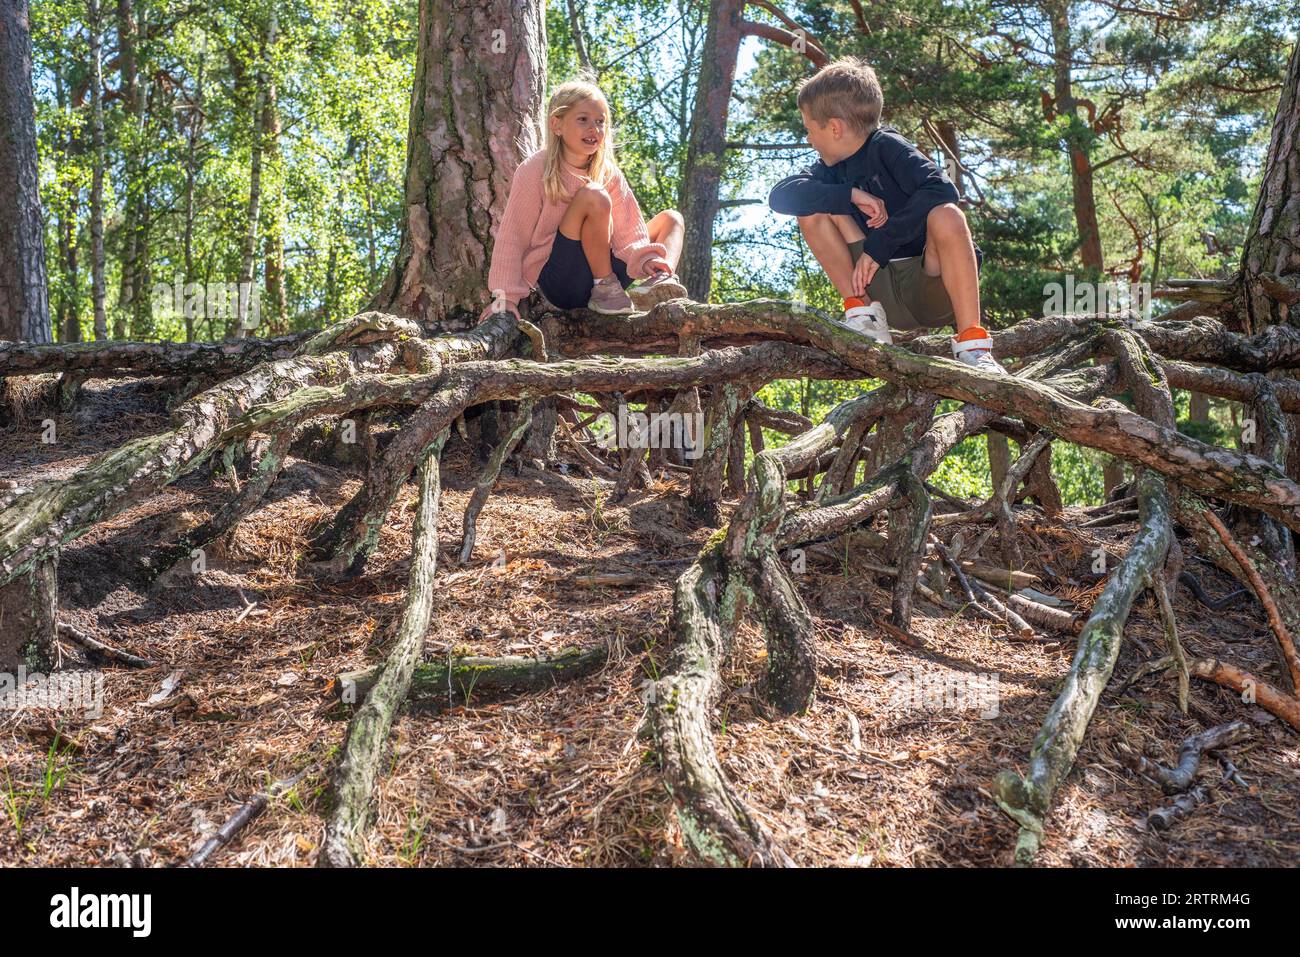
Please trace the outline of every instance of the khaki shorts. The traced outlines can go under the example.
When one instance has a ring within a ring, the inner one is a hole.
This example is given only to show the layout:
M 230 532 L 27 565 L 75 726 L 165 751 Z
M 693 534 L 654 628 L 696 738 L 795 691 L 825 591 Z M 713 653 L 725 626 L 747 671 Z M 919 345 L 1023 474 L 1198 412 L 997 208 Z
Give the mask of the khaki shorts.
M 954 324 L 954 310 L 941 277 L 925 274 L 922 255 L 892 261 L 881 266 L 877 271 L 867 290 L 869 297 L 883 305 L 889 327 L 900 332 L 919 328 L 934 329 Z M 862 241 L 849 244 L 855 266 L 862 253 Z

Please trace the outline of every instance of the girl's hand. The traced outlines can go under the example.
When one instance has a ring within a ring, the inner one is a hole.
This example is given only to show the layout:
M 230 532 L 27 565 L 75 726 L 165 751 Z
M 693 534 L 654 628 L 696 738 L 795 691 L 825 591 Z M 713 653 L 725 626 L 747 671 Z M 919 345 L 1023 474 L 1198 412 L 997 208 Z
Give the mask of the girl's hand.
M 480 321 L 486 320 L 489 316 L 501 312 L 510 312 L 518 322 L 521 318 L 520 312 L 517 303 L 506 299 L 502 293 L 497 293 L 480 316 Z
M 648 273 L 652 275 L 659 272 L 671 274 L 673 269 L 665 259 L 659 257 L 655 257 L 648 260 L 645 265 Z

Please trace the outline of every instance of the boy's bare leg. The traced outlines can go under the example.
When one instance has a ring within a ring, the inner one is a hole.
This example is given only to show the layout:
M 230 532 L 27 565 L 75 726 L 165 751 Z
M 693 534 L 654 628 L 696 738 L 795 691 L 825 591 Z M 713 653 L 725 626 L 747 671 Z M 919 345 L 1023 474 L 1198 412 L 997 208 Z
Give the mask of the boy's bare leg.
M 957 334 L 979 325 L 981 313 L 977 262 L 970 231 L 964 213 L 954 204 L 945 204 L 930 211 L 927 218 L 927 240 L 923 267 L 928 275 L 940 275 L 953 307 Z
M 798 217 L 798 223 L 809 248 L 839 293 L 844 299 L 855 296 L 853 286 L 853 262 L 848 243 L 865 239 L 865 234 L 851 217 L 824 213 Z
M 610 226 L 612 203 L 604 189 L 593 184 L 589 184 L 579 189 L 559 223 L 559 232 L 567 238 L 580 241 L 594 279 L 603 279 L 613 274 L 610 238 Z
M 650 241 L 664 245 L 666 252 L 665 258 L 674 272 L 679 261 L 683 248 L 685 227 L 683 217 L 675 210 L 669 209 L 659 213 L 646 223 Z

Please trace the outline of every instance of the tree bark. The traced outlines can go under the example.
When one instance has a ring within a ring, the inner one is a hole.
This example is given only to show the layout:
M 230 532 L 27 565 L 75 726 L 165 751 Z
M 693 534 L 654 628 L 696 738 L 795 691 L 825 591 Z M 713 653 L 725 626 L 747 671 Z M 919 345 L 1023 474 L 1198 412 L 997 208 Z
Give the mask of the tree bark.
M 44 230 L 39 189 L 32 75 L 32 51 L 27 0 L 3 0 L 0 4 L 0 171 L 0 207 L 5 211 L 0 220 L 0 340 L 51 342 L 51 337 L 44 241 Z
M 1053 42 L 1054 106 L 1056 112 L 1065 115 L 1071 124 L 1067 135 L 1067 154 L 1070 167 L 1073 207 L 1079 240 L 1079 260 L 1085 269 L 1099 273 L 1105 268 L 1094 194 L 1094 174 L 1090 152 L 1091 131 L 1078 115 L 1078 103 L 1073 94 L 1074 48 L 1071 38 L 1070 4 L 1065 0 L 1058 0 L 1049 6 Z
M 421 0 L 416 70 L 409 124 L 404 216 L 398 253 L 371 307 L 447 330 L 468 328 L 491 298 L 485 281 L 495 233 L 500 224 L 511 179 L 518 164 L 541 145 L 539 118 L 546 77 L 546 44 L 543 12 L 536 0 Z
M 700 70 L 681 193 L 681 209 L 685 223 L 685 236 L 679 274 L 691 297 L 702 302 L 708 302 L 711 288 L 712 254 L 714 224 L 719 208 L 719 188 L 725 161 L 727 119 L 742 34 L 744 0 L 712 0 L 701 61 Z
M 1300 220 L 1300 43 L 1296 44 L 1291 58 L 1274 121 L 1271 139 L 1241 266 L 1239 295 L 1245 330 L 1249 333 L 1276 324 L 1300 325 Z
M 90 202 L 91 261 L 93 324 L 93 334 L 96 341 L 107 339 L 107 322 L 105 308 L 105 285 L 104 216 L 103 211 L 104 141 L 102 54 L 102 25 L 99 0 L 88 0 L 88 20 L 90 51 L 90 85 L 92 153 L 92 181 Z

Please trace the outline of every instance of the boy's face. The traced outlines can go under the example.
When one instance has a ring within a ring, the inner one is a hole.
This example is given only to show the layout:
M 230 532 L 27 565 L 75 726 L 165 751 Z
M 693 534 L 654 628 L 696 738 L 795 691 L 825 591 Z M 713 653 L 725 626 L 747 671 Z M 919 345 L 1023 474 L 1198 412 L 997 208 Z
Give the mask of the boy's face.
M 844 152 L 844 121 L 831 117 L 824 126 L 810 116 L 804 109 L 800 108 L 800 114 L 803 118 L 803 127 L 809 135 L 809 146 L 813 147 L 822 159 L 823 163 L 831 167 L 850 154 Z
M 816 150 L 824 163 L 832 165 L 845 159 L 854 153 L 861 143 L 851 143 L 847 125 L 840 119 L 832 117 L 823 125 L 811 118 L 802 107 L 801 114 L 806 131 L 809 144 Z

